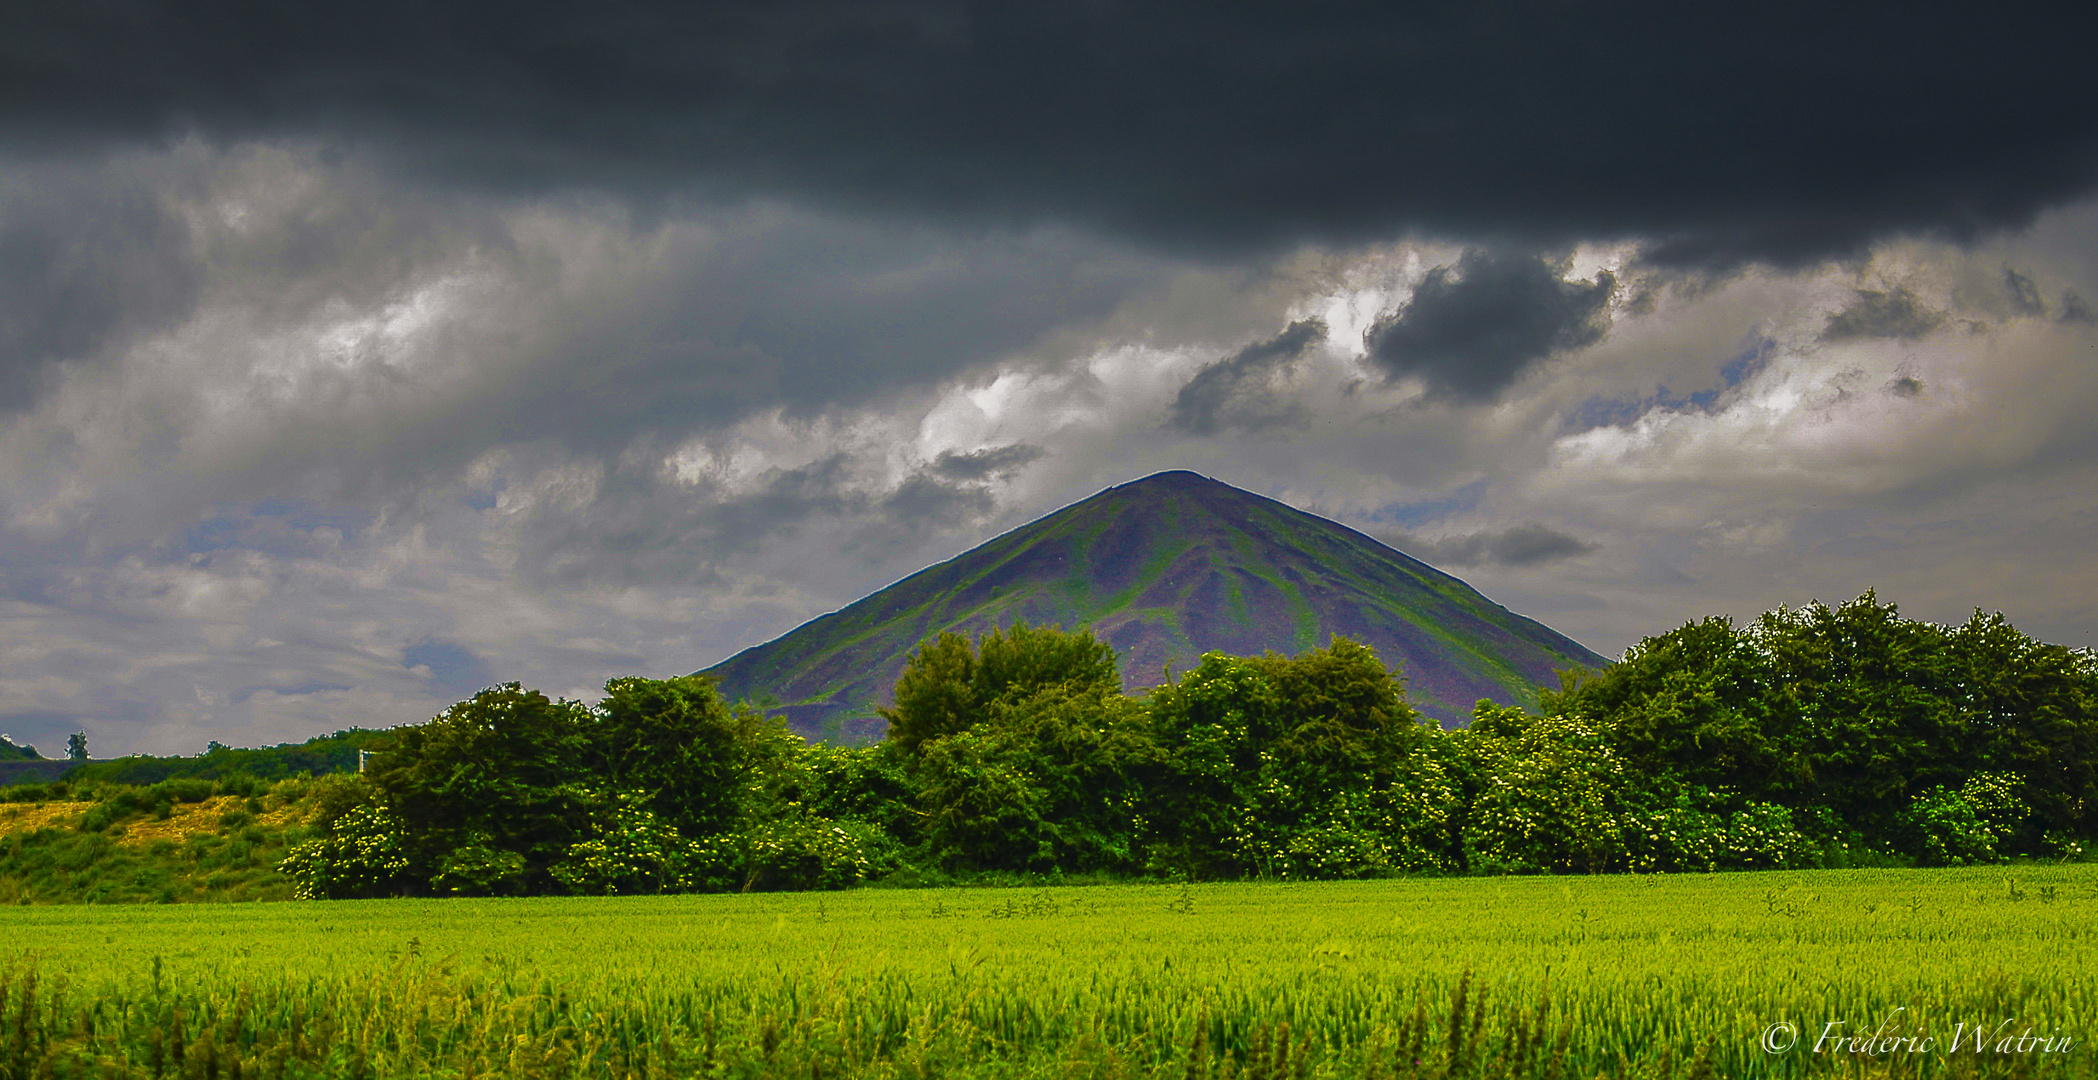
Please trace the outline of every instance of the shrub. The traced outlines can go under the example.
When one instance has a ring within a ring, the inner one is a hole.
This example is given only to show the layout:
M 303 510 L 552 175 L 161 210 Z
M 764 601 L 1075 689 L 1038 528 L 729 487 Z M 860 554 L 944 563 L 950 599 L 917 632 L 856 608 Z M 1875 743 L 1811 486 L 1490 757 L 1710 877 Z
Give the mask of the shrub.
M 1984 772 L 1969 778 L 1956 792 L 1939 785 L 1914 797 L 1904 818 L 1906 849 L 1924 865 L 1954 866 L 1995 861 L 1999 858 L 1999 845 L 2021 825 L 2029 812 L 2015 793 L 2022 780 L 2015 774 Z
M 515 892 L 520 887 L 525 869 L 524 858 L 518 854 L 489 847 L 483 837 L 474 837 L 445 856 L 431 882 L 432 889 L 440 894 L 466 896 L 486 896 Z
M 1605 739 L 1597 724 L 1577 717 L 1535 717 L 1512 738 L 1489 733 L 1467 740 L 1479 788 L 1466 820 L 1464 840 L 1468 864 L 1475 869 L 1511 871 L 1596 872 L 1626 868 L 1631 858 L 1631 840 L 1652 828 L 1641 829 L 1639 779 Z
M 699 884 L 692 872 L 701 852 L 693 843 L 649 809 L 647 795 L 637 791 L 620 791 L 609 796 L 593 791 L 584 796 L 598 806 L 591 816 L 590 836 L 570 845 L 563 859 L 552 867 L 549 873 L 572 893 L 606 895 L 679 891 Z
M 293 880 L 295 896 L 304 899 L 370 897 L 396 894 L 412 881 L 406 824 L 379 805 L 365 804 L 353 807 L 333 822 L 324 836 L 296 845 L 279 864 L 278 869 Z

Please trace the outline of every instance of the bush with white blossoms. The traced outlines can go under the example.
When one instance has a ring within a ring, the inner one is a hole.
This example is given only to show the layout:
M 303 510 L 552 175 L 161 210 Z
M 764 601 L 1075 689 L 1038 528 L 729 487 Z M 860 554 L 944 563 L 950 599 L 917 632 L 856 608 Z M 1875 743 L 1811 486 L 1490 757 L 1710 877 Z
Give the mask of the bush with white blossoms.
M 378 897 L 398 893 L 411 866 L 407 825 L 379 804 L 356 805 L 334 819 L 323 836 L 294 845 L 277 868 L 293 880 L 295 896 L 302 899 Z
M 592 835 L 569 846 L 565 859 L 549 868 L 551 875 L 571 891 L 580 894 L 608 895 L 681 891 L 693 887 L 693 871 L 702 853 L 700 848 L 650 810 L 645 793 L 622 790 L 607 796 L 590 791 L 601 806 L 592 816 Z
M 2015 830 L 2030 812 L 2016 795 L 2023 779 L 2013 773 L 1985 772 L 1972 776 L 1956 791 L 1940 785 L 1914 796 L 1904 819 L 1911 854 L 1926 866 L 1954 866 L 1996 861 L 1999 843 Z

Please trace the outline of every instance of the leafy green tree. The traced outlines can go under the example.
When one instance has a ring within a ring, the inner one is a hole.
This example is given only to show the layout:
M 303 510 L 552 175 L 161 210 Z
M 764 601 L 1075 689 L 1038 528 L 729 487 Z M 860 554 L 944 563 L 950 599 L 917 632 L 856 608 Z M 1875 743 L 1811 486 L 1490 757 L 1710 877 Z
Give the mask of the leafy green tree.
M 424 724 L 398 729 L 391 744 L 374 754 L 366 774 L 386 812 L 405 824 L 410 862 L 424 875 L 435 876 L 457 848 L 513 853 L 522 860 L 516 887 L 531 892 L 550 891 L 554 884 L 548 873 L 588 826 L 590 801 L 584 788 L 591 776 L 593 714 L 578 702 L 556 701 L 512 683 L 487 689 Z
M 1033 627 L 1023 622 L 989 632 L 973 647 L 967 639 L 947 631 L 924 642 L 908 660 L 894 691 L 894 705 L 880 710 L 889 726 L 887 739 L 907 754 L 916 754 L 927 742 L 961 733 L 984 719 L 996 702 L 1027 700 L 1046 688 L 1070 684 L 1082 689 L 1115 690 L 1121 685 L 1112 648 L 1094 638 L 1089 630 L 1066 632 L 1057 626 Z
M 994 629 L 979 640 L 973 695 L 978 710 L 987 710 L 999 702 L 1024 700 L 1053 687 L 1067 686 L 1077 691 L 1117 691 L 1121 686 L 1113 649 L 1093 636 L 1089 628 L 1067 632 L 1056 626 L 1034 627 L 1020 621 L 1003 630 Z
M 1150 811 L 1157 830 L 1151 865 L 1202 876 L 1230 876 L 1250 872 L 1283 876 L 1340 876 L 1386 869 L 1419 869 L 1444 865 L 1456 795 L 1443 740 L 1404 701 L 1402 686 L 1367 647 L 1337 636 L 1328 648 L 1288 659 L 1274 654 L 1244 659 L 1213 653 L 1180 680 L 1154 690 L 1149 701 L 1162 756 Z
M 709 679 L 697 676 L 665 680 L 616 679 L 598 708 L 596 772 L 619 802 L 613 813 L 596 812 L 588 838 L 571 849 L 571 858 L 587 866 L 631 869 L 592 871 L 591 888 L 774 889 L 837 887 L 861 881 L 887 849 L 879 829 L 862 822 L 834 820 L 810 802 L 822 779 L 811 772 L 817 761 L 828 761 L 777 720 L 756 708 L 725 703 Z
M 1776 792 L 1781 802 L 1826 806 L 1871 836 L 1891 833 L 1913 792 L 1942 783 L 1957 783 L 1974 769 L 1966 722 L 1952 691 L 1946 643 L 1941 627 L 1899 618 L 1895 605 L 1881 605 L 1870 592 L 1833 610 L 1820 604 L 1765 613 L 1749 634 L 1755 647 L 1770 658 L 1773 679 L 1768 691 L 1773 710 L 1796 719 L 1787 750 L 1797 781 Z
M 947 631 L 925 641 L 909 659 L 893 691 L 894 705 L 878 710 L 888 724 L 886 740 L 907 754 L 914 754 L 923 743 L 965 731 L 978 718 L 975 651 L 967 639 Z
M 2049 850 L 2045 835 L 2098 837 L 2098 654 L 2040 642 L 2018 632 L 2000 615 L 1976 611 L 1968 622 L 1945 633 L 1949 692 L 1963 717 L 1967 740 L 1962 759 L 1970 769 L 2014 774 L 2022 778 L 2017 797 L 2030 812 L 2019 824 L 1998 834 L 2003 850 L 2036 854 Z
M 778 720 L 752 708 L 730 706 L 706 677 L 690 676 L 669 679 L 621 678 L 611 680 L 588 728 L 590 780 L 615 791 L 638 793 L 652 813 L 689 837 L 733 831 L 767 814 L 805 742 Z
M 1093 871 L 1136 869 L 1137 845 L 1144 828 L 1141 777 L 1157 757 L 1145 709 L 1107 686 L 1075 680 L 1046 686 L 1027 697 L 1004 696 L 995 702 L 985 720 L 960 733 L 924 745 L 917 772 L 925 814 L 924 831 L 933 859 L 950 866 L 977 869 Z
M 2098 661 L 2092 654 L 2037 642 L 2015 631 L 2000 615 L 1976 614 L 1965 626 L 1948 628 L 1904 618 L 1870 592 L 1836 608 L 1818 604 L 1769 612 L 1744 628 L 1712 618 L 1641 642 L 1617 665 L 1543 696 L 1544 712 L 1592 721 L 1626 761 L 1641 771 L 1744 800 L 1792 807 L 1833 836 L 1855 831 L 1880 850 L 1913 849 L 1914 800 L 1939 788 L 1951 791 L 1983 771 L 2013 772 L 2027 778 L 2021 796 L 2033 812 L 2015 832 L 1999 838 L 2008 850 L 2040 852 L 2048 835 L 2089 835 L 2098 830 Z
M 1725 617 L 1693 623 L 1634 645 L 1621 661 L 1596 674 L 1570 672 L 1563 690 L 1541 694 L 1543 713 L 1583 718 L 1607 725 L 1613 749 L 1633 767 L 1648 773 L 1670 773 L 1688 784 L 1741 791 L 1752 796 L 1791 788 L 1811 778 L 1790 756 L 1798 718 L 1779 710 L 1771 692 L 1776 677 L 1769 659 Z
M 67 745 L 67 756 L 69 760 L 78 763 L 83 763 L 89 760 L 88 741 L 87 734 L 83 731 L 79 731 L 68 736 Z

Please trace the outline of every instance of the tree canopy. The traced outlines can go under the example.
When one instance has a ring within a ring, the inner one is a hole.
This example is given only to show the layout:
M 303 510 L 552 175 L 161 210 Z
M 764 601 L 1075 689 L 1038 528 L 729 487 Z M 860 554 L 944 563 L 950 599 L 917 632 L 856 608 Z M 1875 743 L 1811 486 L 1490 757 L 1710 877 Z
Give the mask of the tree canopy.
M 323 834 L 286 859 L 305 896 L 840 887 L 876 877 L 923 881 L 998 874 L 1322 878 L 1398 873 L 1585 872 L 1977 863 L 2019 854 L 2079 858 L 2098 825 L 2098 663 L 2090 653 L 2038 642 L 1982 612 L 1958 627 L 1907 620 L 1870 592 L 1848 604 L 1774 610 L 1745 625 L 1706 618 L 1639 642 L 1621 662 L 1542 694 L 1538 712 L 1482 700 L 1468 728 L 1444 732 L 1407 705 L 1403 680 L 1364 646 L 1342 637 L 1293 657 L 1207 655 L 1195 669 L 1137 696 L 1121 692 L 1113 651 L 1086 631 L 1015 624 L 971 639 L 944 632 L 922 642 L 897 681 L 887 738 L 869 747 L 809 745 L 759 708 L 727 702 L 704 677 L 611 680 L 597 705 L 555 700 L 515 684 L 495 687 L 389 739 L 364 778 L 344 778 Z

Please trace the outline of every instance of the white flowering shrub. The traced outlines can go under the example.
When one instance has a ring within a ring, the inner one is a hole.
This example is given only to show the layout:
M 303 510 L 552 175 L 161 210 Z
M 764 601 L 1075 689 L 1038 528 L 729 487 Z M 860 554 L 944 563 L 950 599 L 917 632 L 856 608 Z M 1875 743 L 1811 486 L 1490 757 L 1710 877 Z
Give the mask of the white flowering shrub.
M 1593 723 L 1573 717 L 1524 718 L 1514 735 L 1485 734 L 1471 741 L 1480 789 L 1471 805 L 1464 836 L 1468 863 L 1476 870 L 1515 872 L 1598 872 L 1621 868 L 1628 861 L 1628 830 L 1640 830 L 1634 789 L 1635 776 Z
M 592 815 L 592 835 L 569 846 L 564 859 L 548 869 L 552 876 L 571 891 L 580 894 L 608 895 L 681 891 L 695 887 L 694 869 L 703 861 L 704 851 L 648 809 L 645 794 L 623 790 L 608 797 L 597 796 L 602 808 Z
M 837 889 L 857 885 L 866 878 L 872 864 L 868 854 L 873 826 L 861 822 L 842 823 L 808 813 L 793 813 L 759 824 L 744 840 L 749 887 L 772 889 Z
M 1723 866 L 1729 853 L 1729 832 L 1726 818 L 1685 795 L 1671 804 L 1628 815 L 1625 832 L 1626 850 L 1625 868 L 1644 873 L 1672 871 L 1709 871 Z
M 1911 854 L 1926 866 L 1954 866 L 1997 861 L 2000 845 L 2030 814 L 2015 792 L 2024 782 L 2016 773 L 1984 772 L 1969 778 L 1956 792 L 1939 785 L 1914 797 L 1903 819 Z
M 278 865 L 278 870 L 292 879 L 295 895 L 300 899 L 355 898 L 396 895 L 407 878 L 411 866 L 406 825 L 380 805 L 366 804 L 349 808 L 328 825 L 327 835 L 295 845 Z
M 1815 842 L 1797 827 L 1790 808 L 1766 802 L 1752 802 L 1731 816 L 1725 836 L 1723 854 L 1717 865 L 1723 869 L 1782 869 L 1805 868 L 1817 865 L 1818 851 Z

